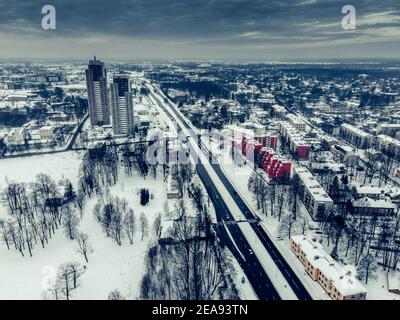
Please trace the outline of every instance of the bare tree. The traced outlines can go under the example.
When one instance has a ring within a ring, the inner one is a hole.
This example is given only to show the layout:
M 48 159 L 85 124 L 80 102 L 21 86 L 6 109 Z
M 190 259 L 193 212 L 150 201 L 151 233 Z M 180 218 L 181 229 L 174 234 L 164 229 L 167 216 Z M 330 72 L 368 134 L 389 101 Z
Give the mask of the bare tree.
M 129 209 L 127 213 L 124 217 L 124 220 L 123 220 L 125 228 L 126 233 L 130 242 L 130 244 L 133 244 L 133 240 L 136 230 L 136 218 L 133 210 L 131 209 Z
M 0 219 L 0 234 L 2 241 L 6 244 L 8 251 L 10 248 L 10 242 L 9 235 L 7 230 L 6 223 L 4 220 Z
M 125 300 L 125 298 L 120 292 L 117 288 L 116 290 L 112 291 L 108 296 L 108 300 Z
M 366 254 L 360 261 L 359 265 L 357 269 L 357 275 L 360 280 L 366 279 L 365 280 L 365 284 L 367 284 L 369 279 L 377 280 L 377 273 L 376 275 L 377 270 L 377 265 L 375 261 L 375 258 L 370 254 Z
M 75 199 L 75 203 L 79 210 L 80 214 L 80 218 L 82 219 L 83 215 L 83 210 L 84 204 L 85 194 L 82 189 L 83 188 L 79 188 L 76 195 Z
M 286 189 L 281 189 L 277 196 L 277 204 L 278 222 L 279 220 L 280 222 L 283 211 L 283 210 L 286 205 L 287 201 Z
M 143 212 L 142 212 L 139 219 L 139 225 L 141 233 L 141 238 L 142 242 L 145 236 L 146 237 L 148 235 L 148 231 L 149 225 L 147 217 L 145 216 Z
M 64 231 L 67 236 L 72 240 L 74 240 L 78 232 L 79 219 L 75 213 L 68 204 L 63 209 L 63 221 Z
M 193 207 L 196 209 L 197 213 L 201 213 L 203 209 L 204 201 L 204 196 L 202 188 L 201 188 L 200 184 L 196 183 L 191 183 L 188 189 L 191 199 Z
M 291 236 L 293 232 L 293 230 L 296 224 L 296 220 L 294 216 L 291 214 L 287 214 L 283 216 L 279 226 L 279 234 L 283 237 L 291 238 Z
M 161 235 L 162 228 L 161 213 L 159 213 L 155 219 L 153 224 L 153 228 L 156 236 L 158 239 Z
M 79 285 L 79 280 L 84 272 L 84 270 L 78 263 L 70 262 L 64 264 L 59 267 L 57 274 L 56 282 L 56 286 L 61 294 L 61 296 L 67 300 L 71 298 L 72 291 L 76 289 Z
M 88 255 L 93 252 L 93 249 L 90 243 L 88 235 L 84 233 L 80 232 L 77 235 L 76 239 L 78 244 L 78 252 L 82 254 L 84 257 L 87 264 L 88 262 Z

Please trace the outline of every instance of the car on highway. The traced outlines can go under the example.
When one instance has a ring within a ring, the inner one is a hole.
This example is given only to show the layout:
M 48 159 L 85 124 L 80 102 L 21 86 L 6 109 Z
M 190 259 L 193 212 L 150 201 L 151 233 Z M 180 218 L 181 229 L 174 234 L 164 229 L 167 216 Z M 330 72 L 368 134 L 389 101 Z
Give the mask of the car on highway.
M 249 251 L 250 255 L 254 255 L 254 253 L 252 249 L 249 249 Z
M 219 200 L 219 196 L 217 195 L 215 195 L 215 199 L 218 200 Z

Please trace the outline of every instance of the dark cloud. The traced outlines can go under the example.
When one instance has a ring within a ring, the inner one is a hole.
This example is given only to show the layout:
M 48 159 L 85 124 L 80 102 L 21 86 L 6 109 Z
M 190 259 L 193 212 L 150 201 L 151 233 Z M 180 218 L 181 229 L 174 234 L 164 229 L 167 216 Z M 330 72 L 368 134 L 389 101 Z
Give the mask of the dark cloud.
M 247 56 L 258 55 L 262 57 L 266 54 L 273 53 L 282 56 L 296 56 L 296 52 L 303 52 L 313 47 L 318 56 L 318 48 L 323 48 L 349 45 L 353 47 L 355 58 L 359 53 L 354 46 L 357 42 L 364 49 L 367 43 L 371 43 L 371 47 L 378 42 L 400 41 L 400 2 L 396 0 L 378 0 L 351 1 L 357 10 L 358 23 L 356 31 L 344 31 L 341 27 L 341 8 L 350 3 L 346 1 L 330 0 L 288 0 L 284 1 L 264 0 L 86 0 L 61 0 L 57 1 L 29 0 L 6 1 L 0 0 L 0 45 L 8 46 L 2 53 L 7 56 L 13 52 L 13 38 L 26 40 L 26 46 L 32 46 L 32 53 L 39 52 L 41 48 L 49 54 L 57 54 L 57 48 L 51 48 L 51 43 L 56 42 L 59 50 L 64 46 L 63 52 L 67 51 L 69 40 L 71 50 L 79 55 L 90 48 L 107 46 L 101 41 L 109 41 L 113 44 L 118 44 L 113 55 L 117 57 L 125 57 L 136 54 L 123 52 L 144 43 L 144 47 L 138 49 L 142 55 L 157 53 L 163 53 L 174 59 L 173 46 L 179 46 L 178 59 L 184 54 L 189 58 L 201 53 L 205 58 L 207 52 L 221 56 L 233 56 L 232 48 L 245 59 L 247 51 L 253 50 Z M 57 29 L 53 31 L 45 31 L 41 29 L 41 7 L 46 4 L 53 4 L 57 11 Z M 15 48 L 20 48 L 23 44 L 15 42 Z M 107 47 L 107 54 L 113 52 Z M 78 45 L 82 46 L 79 53 Z

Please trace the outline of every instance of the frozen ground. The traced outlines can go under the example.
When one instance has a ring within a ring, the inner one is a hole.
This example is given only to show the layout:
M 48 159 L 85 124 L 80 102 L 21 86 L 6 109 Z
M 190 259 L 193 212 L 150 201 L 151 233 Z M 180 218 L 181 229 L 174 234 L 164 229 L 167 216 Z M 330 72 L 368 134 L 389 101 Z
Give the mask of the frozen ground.
M 135 242 L 131 246 L 125 238 L 122 246 L 118 246 L 110 238 L 106 238 L 99 224 L 95 219 L 92 212 L 97 200 L 95 196 L 85 204 L 84 215 L 80 225 L 80 230 L 88 234 L 94 251 L 86 265 L 87 269 L 82 279 L 82 285 L 74 294 L 73 299 L 106 299 L 109 292 L 117 288 L 126 296 L 130 298 L 137 298 L 139 285 L 143 272 L 143 257 L 149 245 L 153 240 L 151 236 L 140 242 L 140 235 L 137 231 Z M 76 250 L 76 242 L 67 239 L 62 230 L 58 230 L 55 236 L 43 250 L 39 245 L 35 247 L 32 258 L 28 257 L 21 257 L 17 251 L 13 250 L 8 251 L 4 245 L 0 244 L 0 299 L 40 299 L 43 289 L 42 282 L 51 274 L 52 268 L 56 269 L 63 262 L 76 261 L 85 264 L 83 257 Z M 6 180 L 31 182 L 37 173 L 46 172 L 56 180 L 67 176 L 75 184 L 77 180 L 79 157 L 74 153 L 63 153 L 53 155 L 5 160 L 0 161 L 1 184 L 3 188 Z M 118 184 L 110 189 L 111 194 L 126 198 L 129 204 L 135 211 L 137 219 L 142 211 L 149 220 L 150 229 L 157 213 L 162 211 L 163 204 L 166 200 L 165 185 L 160 174 L 156 180 L 152 177 L 142 178 L 138 176 L 127 177 L 122 171 Z M 154 197 L 146 207 L 140 206 L 137 190 L 144 187 L 148 188 Z M 1 212 L 4 216 L 4 206 Z

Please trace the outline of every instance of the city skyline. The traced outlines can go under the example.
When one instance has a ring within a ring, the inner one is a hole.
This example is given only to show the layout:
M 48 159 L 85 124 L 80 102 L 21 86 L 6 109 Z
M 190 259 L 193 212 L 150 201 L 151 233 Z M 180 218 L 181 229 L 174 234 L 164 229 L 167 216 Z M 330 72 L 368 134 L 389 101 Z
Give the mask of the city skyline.
M 96 53 L 104 59 L 173 60 L 258 60 L 347 59 L 397 58 L 400 47 L 400 5 L 392 0 L 376 2 L 368 0 L 349 3 L 342 1 L 294 0 L 283 3 L 272 1 L 255 1 L 248 5 L 245 1 L 174 1 L 167 3 L 160 1 L 151 2 L 120 0 L 111 3 L 87 1 L 83 3 L 76 1 L 63 2 L 53 0 L 51 4 L 56 8 L 56 30 L 43 30 L 41 26 L 43 1 L 33 1 L 11 5 L 2 0 L 0 4 L 0 42 L 1 48 L 0 59 L 12 58 L 63 59 L 83 59 Z M 342 7 L 350 4 L 356 8 L 356 30 L 343 30 L 341 23 L 343 18 Z

